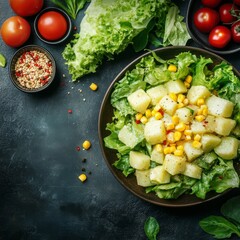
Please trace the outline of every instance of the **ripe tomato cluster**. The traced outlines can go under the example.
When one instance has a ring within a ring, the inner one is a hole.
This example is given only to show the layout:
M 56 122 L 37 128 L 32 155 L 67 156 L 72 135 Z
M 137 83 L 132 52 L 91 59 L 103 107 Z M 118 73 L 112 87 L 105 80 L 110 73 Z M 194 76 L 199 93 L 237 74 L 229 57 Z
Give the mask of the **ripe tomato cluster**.
M 220 0 L 201 0 L 203 6 L 194 13 L 194 24 L 199 31 L 203 33 L 209 34 L 208 39 L 209 44 L 216 48 L 223 48 L 232 40 L 237 43 L 240 43 L 240 17 L 239 13 L 240 11 L 240 0 L 233 0 L 232 2 L 228 2 Z

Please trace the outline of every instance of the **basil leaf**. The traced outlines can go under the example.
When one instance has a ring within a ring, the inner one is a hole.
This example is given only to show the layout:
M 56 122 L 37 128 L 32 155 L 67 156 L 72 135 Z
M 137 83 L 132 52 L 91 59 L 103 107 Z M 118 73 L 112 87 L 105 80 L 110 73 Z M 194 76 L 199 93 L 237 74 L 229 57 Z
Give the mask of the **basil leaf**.
M 232 223 L 223 217 L 219 216 L 209 216 L 209 217 L 202 219 L 199 223 L 200 227 L 207 233 L 213 235 L 215 238 L 220 239 L 230 238 L 233 233 L 237 234 L 238 237 L 240 237 L 240 232 L 236 226 Z
M 240 196 L 238 196 L 230 199 L 225 203 L 222 205 L 221 209 L 221 213 L 226 217 L 231 220 L 236 221 L 240 226 Z
M 155 240 L 158 238 L 156 238 L 160 228 L 158 223 L 156 219 L 155 218 L 150 216 L 145 222 L 144 226 L 144 230 L 146 235 L 148 239 L 149 240 Z

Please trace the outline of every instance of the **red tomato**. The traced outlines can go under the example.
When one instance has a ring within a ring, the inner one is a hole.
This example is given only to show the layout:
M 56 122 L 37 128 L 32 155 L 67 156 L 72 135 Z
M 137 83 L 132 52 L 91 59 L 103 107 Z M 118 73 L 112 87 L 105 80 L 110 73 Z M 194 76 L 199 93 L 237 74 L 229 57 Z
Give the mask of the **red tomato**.
M 239 6 L 240 6 L 240 0 L 234 0 L 233 3 Z
M 43 6 L 44 0 L 9 0 L 10 4 L 11 7 L 16 14 L 20 16 L 30 16 L 34 15 L 39 12 L 42 8 Z
M 232 38 L 234 42 L 239 43 L 240 43 L 240 20 L 238 20 L 238 21 L 234 23 L 231 27 Z
M 211 31 L 219 22 L 219 15 L 217 11 L 209 8 L 203 7 L 205 8 L 200 8 L 199 10 L 195 12 L 194 17 L 194 23 L 197 29 L 202 32 L 207 33 Z
M 27 41 L 29 37 L 31 32 L 31 28 L 29 23 L 23 18 L 19 16 L 14 16 L 9 18 L 2 24 L 1 31 L 1 35 L 4 42 L 9 46 L 14 47 L 18 47 L 22 45 Z
M 52 41 L 58 40 L 64 36 L 67 30 L 68 24 L 67 26 L 67 22 L 65 18 L 61 13 L 54 11 L 48 11 L 40 16 L 40 17 L 37 24 L 40 35 L 47 40 Z
M 221 5 L 219 9 L 220 19 L 223 23 L 233 23 L 237 18 L 232 15 L 232 11 L 234 14 L 234 10 L 238 10 L 238 8 L 231 3 L 226 3 L 222 5 Z
M 205 6 L 213 8 L 217 7 L 221 2 L 223 0 L 202 0 L 202 4 Z
M 222 48 L 224 47 L 230 42 L 231 38 L 231 33 L 230 29 L 224 26 L 217 26 L 210 32 L 209 37 L 209 43 L 214 47 L 218 48 Z

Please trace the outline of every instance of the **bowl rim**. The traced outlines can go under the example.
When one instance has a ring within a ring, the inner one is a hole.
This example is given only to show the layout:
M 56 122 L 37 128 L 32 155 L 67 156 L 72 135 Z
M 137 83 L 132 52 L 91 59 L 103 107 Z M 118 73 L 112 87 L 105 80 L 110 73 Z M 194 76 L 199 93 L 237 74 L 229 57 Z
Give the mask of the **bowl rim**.
M 103 120 L 103 110 L 107 103 L 107 101 L 111 94 L 113 90 L 114 84 L 119 81 L 120 81 L 127 71 L 134 69 L 137 63 L 139 63 L 142 58 L 147 56 L 154 52 L 158 55 L 158 52 L 162 52 L 170 50 L 179 49 L 181 48 L 182 51 L 196 51 L 200 54 L 207 54 L 219 59 L 219 60 L 224 61 L 232 66 L 234 72 L 240 79 L 240 74 L 236 68 L 229 62 L 222 57 L 214 53 L 201 48 L 189 46 L 167 46 L 169 47 L 158 48 L 144 53 L 136 58 L 124 67 L 117 75 L 108 87 L 102 100 L 98 116 L 98 135 L 100 146 L 101 152 L 105 162 L 110 170 L 110 171 L 115 178 L 120 184 L 134 195 L 141 199 L 156 205 L 161 206 L 174 208 L 189 207 L 198 205 L 209 202 L 213 200 L 223 196 L 233 189 L 229 189 L 221 193 L 214 193 L 208 198 L 204 199 L 196 198 L 197 200 L 196 202 L 184 203 L 175 203 L 174 200 L 176 199 L 163 199 L 159 198 L 159 202 L 148 198 L 147 194 L 143 196 L 137 192 L 129 186 L 125 185 L 123 181 L 119 178 L 115 172 L 116 171 L 121 171 L 113 168 L 106 156 L 104 149 L 105 148 L 101 128 Z M 195 195 L 190 195 L 193 197 Z
M 31 45 L 27 45 L 20 48 L 15 52 L 11 58 L 11 60 L 8 69 L 10 78 L 12 82 L 15 87 L 23 92 L 28 93 L 35 93 L 40 92 L 46 89 L 51 85 L 55 78 L 56 72 L 56 64 L 55 60 L 53 56 L 48 50 L 41 46 L 32 44 Z M 17 82 L 14 72 L 14 67 L 18 58 L 25 52 L 29 50 L 38 50 L 43 53 L 47 55 L 47 57 L 51 60 L 52 64 L 52 74 L 47 84 L 46 84 L 41 87 L 34 89 L 28 89 L 23 87 L 19 84 Z
M 190 10 L 192 6 L 193 3 L 197 1 L 194 0 L 190 0 L 188 4 L 188 5 L 186 13 L 186 25 L 188 32 L 193 40 L 198 44 L 207 50 L 217 54 L 224 55 L 226 55 L 238 52 L 240 51 L 240 44 L 238 48 L 230 50 L 218 50 L 216 47 L 216 49 L 213 47 L 209 47 L 202 43 L 196 36 L 192 31 L 190 27 L 190 21 L 193 21 L 193 19 L 190 20 L 190 16 L 191 12 Z
M 34 30 L 37 36 L 42 42 L 53 45 L 62 43 L 63 42 L 69 37 L 72 31 L 72 22 L 70 16 L 63 10 L 57 7 L 47 7 L 43 9 L 42 9 L 36 16 L 33 24 Z M 65 34 L 62 38 L 53 41 L 47 40 L 41 36 L 41 35 L 38 30 L 37 24 L 39 19 L 41 15 L 49 11 L 54 11 L 58 12 L 63 15 L 63 16 L 66 20 L 68 25 L 68 28 Z

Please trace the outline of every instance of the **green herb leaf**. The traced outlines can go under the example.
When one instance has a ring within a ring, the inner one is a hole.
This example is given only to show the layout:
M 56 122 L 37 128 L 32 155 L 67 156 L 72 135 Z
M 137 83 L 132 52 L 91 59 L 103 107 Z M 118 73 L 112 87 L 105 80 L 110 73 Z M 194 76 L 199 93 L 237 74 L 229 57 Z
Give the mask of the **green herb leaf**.
M 202 219 L 199 223 L 200 227 L 207 233 L 213 235 L 215 238 L 220 239 L 230 238 L 233 233 L 237 234 L 238 237 L 240 237 L 240 232 L 236 226 L 232 223 L 223 217 L 219 216 L 209 216 L 209 217 Z
M 228 200 L 225 204 L 222 205 L 221 209 L 221 213 L 227 218 L 236 222 L 240 225 L 240 196 L 238 196 L 233 198 L 232 198 Z
M 146 235 L 148 239 L 149 240 L 155 240 L 158 238 L 156 238 L 158 233 L 160 229 L 159 225 L 156 219 L 155 218 L 150 216 L 145 222 L 144 226 L 144 230 Z

